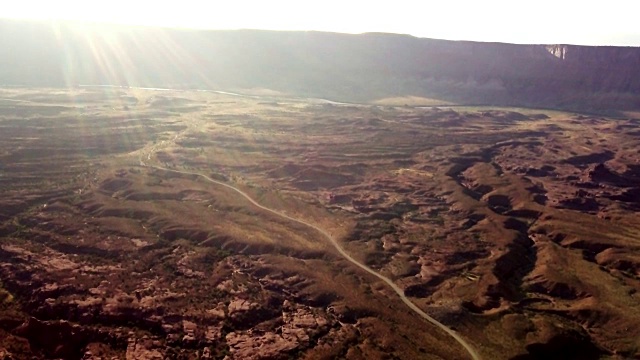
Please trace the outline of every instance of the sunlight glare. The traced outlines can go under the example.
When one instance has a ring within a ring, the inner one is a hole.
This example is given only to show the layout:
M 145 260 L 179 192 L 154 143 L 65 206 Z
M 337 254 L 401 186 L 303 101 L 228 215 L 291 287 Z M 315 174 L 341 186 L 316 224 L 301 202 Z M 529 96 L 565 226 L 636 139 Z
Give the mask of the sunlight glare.
M 640 33 L 634 17 L 638 6 L 633 1 L 611 0 L 605 3 L 597 2 L 555 1 L 547 0 L 518 2 L 499 0 L 476 1 L 464 0 L 417 2 L 406 0 L 398 0 L 391 2 L 375 2 L 358 0 L 346 1 L 328 0 L 322 1 L 276 0 L 267 2 L 252 0 L 222 1 L 201 1 L 191 0 L 169 1 L 131 0 L 94 1 L 88 0 L 23 0 L 4 3 L 1 17 L 38 19 L 59 19 L 155 26 L 218 29 L 312 30 L 352 33 L 373 32 L 386 32 L 410 34 L 416 36 L 458 40 L 495 41 L 522 43 L 579 43 L 622 42 L 631 37 L 640 45 Z

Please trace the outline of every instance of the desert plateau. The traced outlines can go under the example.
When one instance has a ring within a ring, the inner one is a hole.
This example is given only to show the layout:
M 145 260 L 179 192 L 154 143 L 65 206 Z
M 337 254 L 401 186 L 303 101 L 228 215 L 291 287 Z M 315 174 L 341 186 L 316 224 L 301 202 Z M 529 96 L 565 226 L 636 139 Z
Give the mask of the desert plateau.
M 0 296 L 0 359 L 194 359 L 247 360 L 334 359 L 609 360 L 640 359 L 640 77 L 640 47 L 531 45 L 438 40 L 377 32 L 357 35 L 310 31 L 205 30 L 0 19 Z
M 209 92 L 112 88 L 6 89 L 0 93 L 0 182 L 3 192 L 0 219 L 0 352 L 6 358 L 173 358 L 440 359 L 469 358 L 467 351 L 443 330 L 416 315 L 385 282 L 351 263 L 312 225 L 327 232 L 355 260 L 391 280 L 417 307 L 464 338 L 485 359 L 586 358 L 638 358 L 640 323 L 638 233 L 640 158 L 638 151 L 639 119 L 612 119 L 558 111 L 454 106 L 422 107 L 332 103 L 317 99 L 257 98 Z M 249 201 L 228 186 L 239 189 L 271 213 Z

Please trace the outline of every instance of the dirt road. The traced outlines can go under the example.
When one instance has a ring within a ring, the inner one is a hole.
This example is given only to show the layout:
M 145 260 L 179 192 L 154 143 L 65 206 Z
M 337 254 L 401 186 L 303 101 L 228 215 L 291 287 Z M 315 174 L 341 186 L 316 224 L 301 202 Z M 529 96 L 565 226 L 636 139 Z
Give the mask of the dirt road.
M 392 289 L 393 289 L 403 302 L 414 312 L 429 322 L 443 330 L 465 348 L 471 359 L 476 360 L 481 359 L 478 353 L 460 335 L 450 328 L 428 315 L 406 297 L 403 290 L 396 285 L 392 280 L 380 274 L 369 267 L 359 262 L 347 253 L 332 235 L 324 229 L 313 224 L 290 216 L 262 205 L 249 196 L 248 194 L 233 186 L 223 182 L 215 180 L 205 175 L 193 172 L 175 170 L 147 164 L 141 162 L 141 165 L 161 170 L 190 175 L 200 176 L 210 182 L 231 189 L 243 197 L 256 207 L 291 221 L 304 225 L 313 229 L 319 233 L 331 243 L 341 256 L 356 266 L 383 281 Z

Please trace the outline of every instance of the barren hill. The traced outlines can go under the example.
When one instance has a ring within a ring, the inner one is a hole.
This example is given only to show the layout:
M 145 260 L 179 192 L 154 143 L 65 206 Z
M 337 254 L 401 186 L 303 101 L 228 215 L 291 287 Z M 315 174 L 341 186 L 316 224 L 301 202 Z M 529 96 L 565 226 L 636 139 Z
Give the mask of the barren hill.
M 640 78 L 636 76 L 640 69 L 640 48 L 575 46 L 571 45 L 519 45 L 496 43 L 462 42 L 417 38 L 411 36 L 374 33 L 355 35 L 315 32 L 281 32 L 250 30 L 230 31 L 209 31 L 5 20 L 0 20 L 0 85 L 65 86 L 81 84 L 99 84 L 206 89 L 269 89 L 297 96 L 308 96 L 350 101 L 372 101 L 383 98 L 415 96 L 453 103 L 547 107 L 592 111 L 640 109 Z

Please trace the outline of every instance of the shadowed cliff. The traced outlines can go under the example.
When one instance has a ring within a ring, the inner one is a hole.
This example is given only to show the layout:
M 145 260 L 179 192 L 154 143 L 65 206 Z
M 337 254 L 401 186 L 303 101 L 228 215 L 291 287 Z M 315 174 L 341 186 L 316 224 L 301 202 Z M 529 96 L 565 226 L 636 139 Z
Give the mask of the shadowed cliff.
M 453 103 L 549 107 L 588 111 L 640 109 L 640 48 L 575 46 L 569 45 L 518 45 L 495 43 L 460 42 L 417 38 L 411 36 L 373 33 L 358 35 L 315 32 L 280 32 L 251 30 L 229 31 L 188 30 L 8 20 L 0 20 L 0 84 L 35 86 L 73 86 L 79 84 L 104 84 L 155 87 L 174 87 L 239 90 L 253 88 L 271 89 L 299 96 L 310 96 L 349 101 L 367 101 L 396 96 L 420 96 Z

